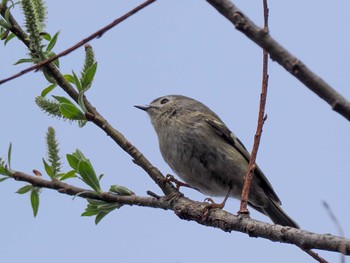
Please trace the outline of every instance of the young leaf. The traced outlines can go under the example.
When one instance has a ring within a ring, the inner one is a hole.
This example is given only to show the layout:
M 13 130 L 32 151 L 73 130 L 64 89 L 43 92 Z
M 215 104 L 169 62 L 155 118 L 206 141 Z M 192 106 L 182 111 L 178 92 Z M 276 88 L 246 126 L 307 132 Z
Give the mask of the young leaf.
M 96 216 L 95 221 L 96 226 L 109 212 L 99 212 Z
M 58 85 L 55 83 L 53 84 L 52 84 L 45 88 L 41 93 L 41 97 L 44 97 L 56 87 Z
M 17 190 L 16 193 L 20 194 L 24 194 L 32 190 L 33 188 L 33 186 L 31 185 L 28 185 L 24 186 Z
M 11 159 L 12 147 L 12 143 L 10 143 L 8 150 L 8 162 L 9 170 L 11 170 Z
M 86 120 L 86 118 L 85 116 L 75 105 L 66 103 L 61 103 L 60 107 L 60 111 L 65 118 L 72 120 Z
M 24 63 L 35 63 L 36 61 L 36 59 L 32 58 L 26 58 L 24 59 L 20 59 L 15 63 L 13 64 L 16 65 Z
M 109 191 L 115 193 L 119 195 L 125 196 L 134 195 L 134 192 L 133 192 L 129 189 L 123 186 L 115 185 L 111 185 Z
M 66 157 L 69 164 L 71 168 L 74 168 L 72 169 L 76 170 L 78 169 L 79 159 L 73 154 L 67 154 Z
M 51 51 L 55 45 L 57 41 L 59 33 L 61 32 L 59 30 L 51 39 L 46 49 L 46 51 Z
M 67 75 L 64 75 L 64 78 L 69 82 L 75 84 L 75 80 L 73 76 L 69 74 L 65 74 Z
M 89 121 L 85 120 L 78 120 L 78 126 L 81 128 L 86 125 L 86 123 Z
M 123 205 L 121 205 L 117 203 L 110 203 L 98 200 L 95 200 L 87 199 L 88 203 L 87 207 L 84 212 L 81 216 L 96 216 L 95 220 L 95 224 L 98 224 L 106 215 L 112 211 L 121 207 Z
M 82 90 L 86 90 L 85 91 L 90 88 L 91 85 L 95 75 L 97 68 L 97 62 L 96 62 L 90 66 L 85 72 L 81 81 Z
M 79 164 L 78 165 L 78 172 L 81 176 L 84 182 L 87 184 L 98 193 L 102 193 L 102 191 L 100 187 L 100 185 L 95 172 L 92 166 L 89 161 L 84 160 L 80 160 Z
M 84 102 L 84 93 L 85 91 L 84 90 L 80 92 L 78 96 L 78 103 L 81 108 L 85 114 L 87 111 L 87 109 Z
M 98 213 L 97 209 L 96 211 L 94 211 L 90 210 L 92 211 L 87 211 L 81 214 L 81 216 L 93 216 L 98 214 Z
M 2 182 L 12 177 L 5 176 L 7 177 L 0 178 L 0 182 Z
M 84 160 L 88 161 L 88 160 L 84 155 L 79 149 L 75 149 L 77 150 L 72 154 L 80 160 Z
M 82 90 L 82 86 L 79 79 L 73 70 L 72 72 L 74 79 L 74 83 L 76 86 L 79 92 L 80 91 Z
M 51 35 L 50 34 L 46 32 L 42 32 L 41 35 L 42 38 L 48 41 L 52 40 L 51 39 Z
M 61 96 L 51 96 L 54 98 L 59 102 L 61 103 L 65 103 L 74 105 L 70 100 L 65 97 Z
M 67 179 L 76 177 L 75 171 L 73 170 L 72 170 L 68 172 L 64 174 L 63 173 L 60 177 L 61 182 L 62 181 Z
M 53 167 L 48 164 L 43 157 L 42 161 L 43 160 L 44 167 L 46 171 L 46 172 L 49 176 L 52 180 L 55 176 L 54 172 Z
M 6 164 L 0 159 L 0 174 L 7 176 L 10 176 L 11 174 L 11 173 L 8 168 Z
M 31 198 L 31 203 L 33 211 L 34 216 L 35 218 L 38 212 L 39 204 L 39 190 L 35 189 L 33 189 L 31 193 L 30 200 Z
M 4 43 L 5 46 L 11 39 L 13 39 L 16 35 L 12 33 L 10 34 L 9 35 L 6 39 Z

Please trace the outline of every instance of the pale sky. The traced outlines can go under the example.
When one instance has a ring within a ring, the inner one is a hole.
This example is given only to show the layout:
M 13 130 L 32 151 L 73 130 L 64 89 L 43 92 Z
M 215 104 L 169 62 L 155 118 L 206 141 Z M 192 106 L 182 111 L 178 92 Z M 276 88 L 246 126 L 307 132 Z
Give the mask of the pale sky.
M 98 66 L 94 86 L 86 94 L 89 100 L 110 123 L 121 132 L 156 166 L 165 174 L 172 172 L 161 157 L 156 135 L 146 114 L 134 108 L 135 104 L 146 104 L 158 96 L 169 94 L 183 94 L 203 102 L 219 115 L 250 151 L 256 126 L 261 80 L 262 51 L 205 1 L 166 0 L 154 3 L 90 44 L 94 48 Z M 121 262 L 129 263 L 144 262 L 164 263 L 201 262 L 316 262 L 297 247 L 248 236 L 237 232 L 228 233 L 177 218 L 172 211 L 126 206 L 110 214 L 96 226 L 92 217 L 80 217 L 86 206 L 85 200 L 59 194 L 46 188 L 42 191 L 38 216 L 33 218 L 28 196 L 13 193 L 25 183 L 8 180 L 0 184 L 0 196 L 2 211 L 0 231 L 0 262 L 24 262 Z M 348 122 L 275 62 L 270 61 L 269 70 L 270 78 L 266 112 L 268 116 L 265 126 L 257 161 L 282 201 L 284 210 L 304 229 L 312 232 L 338 235 L 336 227 L 322 205 L 323 200 L 330 205 L 348 237 L 350 230 L 349 154 L 350 144 Z M 0 87 L 2 121 L 0 143 L 0 156 L 6 157 L 9 143 L 13 144 L 12 169 L 29 173 L 34 169 L 44 172 L 41 158 L 46 156 L 45 136 L 48 126 L 55 127 L 63 157 L 78 148 L 90 159 L 97 173 L 105 174 L 101 184 L 106 191 L 111 184 L 125 185 L 139 195 L 145 195 L 148 189 L 161 195 L 160 190 L 142 169 L 132 163 L 132 159 L 91 123 L 82 129 L 73 124 L 47 116 L 34 104 L 34 99 L 48 84 L 40 73 L 30 73 Z M 270 31 L 273 37 L 345 97 L 350 99 L 350 62 L 349 1 L 333 1 L 331 5 L 322 1 L 284 1 L 270 0 Z M 109 1 L 96 3 L 91 1 L 57 1 L 47 0 L 48 14 L 47 31 L 52 35 L 60 29 L 61 33 L 55 49 L 57 53 L 69 47 L 120 16 L 143 1 Z M 27 52 L 22 44 L 13 39 L 6 47 L 0 46 L 0 79 L 18 72 L 28 65 L 12 66 L 18 59 L 25 57 Z M 83 64 L 84 50 L 80 49 L 60 60 L 62 73 L 80 72 Z M 262 25 L 262 2 L 238 0 L 233 2 L 258 25 Z M 207 197 L 190 189 L 182 189 L 186 197 L 201 201 Z M 228 212 L 237 213 L 240 202 L 231 199 L 225 208 Z M 321 255 L 331 262 L 338 262 L 339 254 L 320 251 Z M 253 219 L 270 222 L 269 218 L 251 210 Z M 83 187 L 77 179 L 66 182 Z M 22 14 L 18 11 L 13 13 L 20 22 Z M 52 95 L 63 95 L 62 91 L 57 88 Z M 65 172 L 70 169 L 63 158 Z

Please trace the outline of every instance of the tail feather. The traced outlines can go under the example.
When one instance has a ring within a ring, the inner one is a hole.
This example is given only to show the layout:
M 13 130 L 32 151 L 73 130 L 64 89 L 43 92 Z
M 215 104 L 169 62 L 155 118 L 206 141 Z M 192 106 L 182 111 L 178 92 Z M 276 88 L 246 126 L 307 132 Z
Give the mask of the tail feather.
M 274 201 L 270 199 L 270 201 L 269 206 L 265 207 L 261 207 L 261 208 L 266 215 L 269 216 L 272 221 L 276 224 L 278 224 L 284 226 L 291 226 L 289 227 L 299 228 L 298 224 L 285 213 L 279 204 Z

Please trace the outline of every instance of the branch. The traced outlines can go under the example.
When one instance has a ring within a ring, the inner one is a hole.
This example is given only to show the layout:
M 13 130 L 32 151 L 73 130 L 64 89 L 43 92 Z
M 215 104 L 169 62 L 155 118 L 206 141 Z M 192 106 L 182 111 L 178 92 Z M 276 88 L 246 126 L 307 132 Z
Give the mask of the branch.
M 0 80 L 0 85 L 19 77 L 34 70 L 37 70 L 45 65 L 50 63 L 63 56 L 67 55 L 95 38 L 100 38 L 105 33 L 112 28 L 128 18 L 142 9 L 156 1 L 157 0 L 147 0 L 147 1 L 136 7 L 130 11 L 99 30 L 87 37 L 82 40 L 71 47 L 59 53 L 58 54 L 38 63 L 33 66 L 27 68 L 27 69 L 23 70 L 16 74 L 7 78 Z M 11 15 L 10 21 L 13 26 L 15 21 Z M 6 10 L 0 8 L 3 14 Z M 11 31 L 15 30 L 18 28 L 14 27 Z M 23 38 L 19 38 L 23 41 Z M 16 23 L 18 26 L 17 22 Z
M 73 196 L 77 196 L 82 198 L 99 200 L 109 202 L 113 202 L 126 205 L 134 205 L 148 207 L 167 209 L 169 205 L 165 203 L 163 199 L 158 199 L 151 197 L 143 197 L 134 195 L 130 196 L 122 196 L 106 192 L 101 195 L 99 195 L 94 191 L 81 188 L 56 180 L 51 181 L 43 179 L 41 176 L 34 176 L 21 172 L 15 171 L 12 176 L 15 180 L 28 182 L 34 186 L 44 188 L 55 190 L 59 193 Z
M 195 221 L 202 225 L 218 228 L 226 232 L 238 231 L 253 237 L 259 237 L 268 239 L 277 242 L 293 244 L 306 249 L 318 249 L 343 253 L 350 256 L 350 240 L 348 239 L 327 234 L 323 235 L 318 234 L 299 229 L 274 225 L 243 217 L 236 216 L 230 213 L 220 209 L 212 209 L 206 217 L 202 216 L 206 210 L 208 203 L 192 201 L 181 194 L 174 194 L 169 196 L 157 197 L 123 196 L 119 196 L 109 193 L 104 193 L 100 196 L 92 191 L 73 186 L 59 181 L 48 181 L 39 176 L 33 176 L 17 171 L 12 175 L 15 180 L 28 182 L 38 187 L 53 189 L 60 193 L 92 199 L 101 200 L 108 202 L 115 202 L 126 205 L 133 205 L 145 207 L 160 208 L 174 211 L 179 218 L 191 221 Z
M 262 133 L 264 123 L 266 119 L 265 113 L 266 97 L 267 99 L 268 81 L 269 76 L 268 73 L 268 53 L 264 48 L 263 52 L 262 89 L 260 96 L 260 103 L 259 108 L 257 129 L 254 137 L 254 141 L 250 159 L 249 158 L 249 162 L 246 176 L 245 177 L 244 183 L 242 191 L 242 195 L 239 213 L 245 213 L 245 214 L 249 213 L 247 208 L 249 192 L 251 182 L 256 165 L 256 159 Z M 264 11 L 264 31 L 267 33 L 269 29 L 268 26 L 268 15 L 269 11 L 267 5 L 267 1 L 265 0 L 263 1 Z
M 240 31 L 250 39 L 270 54 L 271 59 L 276 61 L 290 73 L 294 76 L 306 86 L 329 104 L 332 108 L 332 109 L 340 114 L 348 120 L 350 120 L 350 102 L 348 101 L 328 84 L 317 75 L 310 70 L 303 62 L 290 53 L 275 40 L 271 36 L 270 34 L 257 26 L 246 16 L 231 2 L 228 0 L 207 0 L 210 4 L 220 12 L 226 18 L 235 25 L 236 29 Z

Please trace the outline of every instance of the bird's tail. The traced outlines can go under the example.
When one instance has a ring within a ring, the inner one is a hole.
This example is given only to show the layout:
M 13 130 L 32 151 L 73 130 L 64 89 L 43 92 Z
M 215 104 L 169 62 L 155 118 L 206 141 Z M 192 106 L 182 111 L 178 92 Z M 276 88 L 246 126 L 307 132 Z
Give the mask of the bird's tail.
M 267 216 L 269 216 L 272 221 L 276 224 L 278 224 L 284 226 L 288 226 L 296 228 L 299 228 L 298 224 L 285 213 L 279 204 L 274 201 L 270 199 L 270 202 L 268 206 L 267 207 L 263 207 L 262 209 Z

